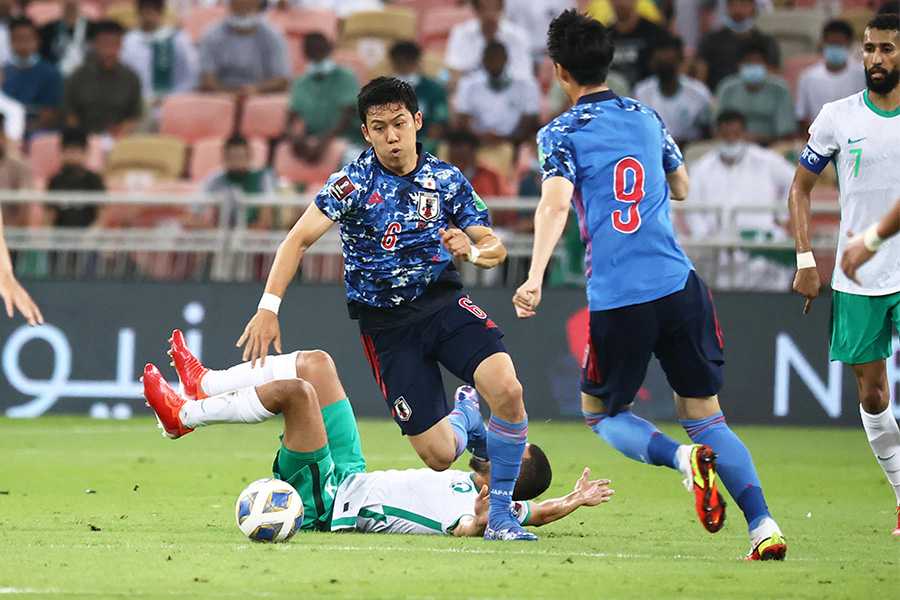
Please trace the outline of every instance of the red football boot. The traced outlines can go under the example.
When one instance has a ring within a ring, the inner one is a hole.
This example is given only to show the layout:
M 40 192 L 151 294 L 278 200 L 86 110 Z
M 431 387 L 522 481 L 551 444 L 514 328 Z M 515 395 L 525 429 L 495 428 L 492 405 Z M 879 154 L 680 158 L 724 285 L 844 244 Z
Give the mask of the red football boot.
M 717 456 L 708 445 L 694 445 L 690 458 L 692 478 L 684 482 L 693 491 L 695 498 L 695 504 L 698 515 L 702 524 L 709 532 L 714 533 L 718 532 L 724 524 L 726 503 L 718 491 L 718 486 L 715 462 Z
M 176 393 L 165 380 L 156 366 L 152 364 L 146 364 L 142 380 L 144 387 L 144 396 L 148 404 L 156 414 L 160 428 L 164 430 L 164 435 L 172 439 L 178 438 L 194 430 L 184 427 L 180 415 L 180 409 L 187 401 Z
M 173 359 L 172 364 L 175 368 L 182 388 L 182 395 L 189 400 L 205 399 L 209 395 L 202 393 L 200 382 L 202 378 L 209 370 L 203 366 L 200 362 L 189 350 L 183 333 L 176 329 L 169 340 L 171 348 L 168 353 Z

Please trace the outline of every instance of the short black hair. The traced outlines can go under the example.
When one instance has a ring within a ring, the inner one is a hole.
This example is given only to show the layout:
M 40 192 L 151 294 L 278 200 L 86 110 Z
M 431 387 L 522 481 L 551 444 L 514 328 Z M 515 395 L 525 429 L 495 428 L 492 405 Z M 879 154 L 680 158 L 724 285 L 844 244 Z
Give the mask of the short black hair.
M 8 30 L 10 34 L 16 29 L 24 27 L 30 28 L 36 33 L 39 31 L 33 21 L 25 17 L 17 17 L 12 19 L 11 19 L 8 26 Z
M 577 83 L 582 86 L 599 85 L 606 81 L 614 53 L 614 47 L 611 33 L 602 23 L 577 12 L 573 8 L 563 12 L 550 23 L 548 34 L 547 50 L 551 59 L 569 72 Z
M 61 144 L 62 148 L 76 146 L 83 149 L 87 147 L 87 134 L 83 129 L 77 128 L 65 128 L 62 133 Z
M 421 58 L 422 51 L 419 45 L 412 41 L 406 40 L 402 41 L 399 41 L 392 46 L 390 50 L 389 55 L 392 60 L 403 59 L 405 58 L 410 60 L 417 61 Z
M 323 44 L 331 51 L 333 47 L 331 41 L 322 32 L 311 32 L 306 35 L 303 41 L 304 55 L 308 54 L 315 43 Z
M 102 20 L 95 23 L 92 27 L 92 37 L 95 38 L 102 34 L 114 34 L 120 36 L 124 36 L 125 30 L 121 24 L 115 21 L 107 20 Z
M 552 471 L 549 461 L 541 448 L 533 443 L 527 443 L 528 454 L 524 455 L 515 487 L 513 493 L 513 500 L 519 501 L 526 500 L 531 500 L 543 493 L 549 488 L 552 480 Z M 481 461 L 473 457 L 469 460 L 469 467 L 476 473 L 487 479 L 490 475 L 490 461 Z
M 739 122 L 746 128 L 747 120 L 744 114 L 736 110 L 732 110 L 728 109 L 720 113 L 716 119 L 716 124 L 717 128 L 726 123 Z
M 666 35 L 657 41 L 652 48 L 652 52 L 655 53 L 661 50 L 675 50 L 679 57 L 683 59 L 684 55 L 684 45 L 682 39 L 676 36 Z
M 825 24 L 823 31 L 823 36 L 833 33 L 844 35 L 849 40 L 853 40 L 856 35 L 851 25 L 847 21 L 840 19 L 834 19 Z
M 407 83 L 393 77 L 379 77 L 372 80 L 362 88 L 357 97 L 357 113 L 362 123 L 366 124 L 366 116 L 370 108 L 379 106 L 400 105 L 406 107 L 413 116 L 419 111 L 419 106 L 417 96 L 413 88 Z
M 165 0 L 137 0 L 137 6 L 138 10 L 146 8 L 153 9 L 162 12 L 165 10 Z
M 883 13 L 875 16 L 867 25 L 866 29 L 875 29 L 885 31 L 893 30 L 900 31 L 900 15 L 893 13 Z
M 764 39 L 750 38 L 741 44 L 739 51 L 739 60 L 742 61 L 748 56 L 755 54 L 759 54 L 767 65 L 769 62 L 769 47 Z
M 227 139 L 224 145 L 223 150 L 231 147 L 242 147 L 249 148 L 249 143 L 247 139 L 239 133 L 235 132 Z
M 900 0 L 887 0 L 881 4 L 878 10 L 878 14 L 885 14 L 900 13 Z
M 444 137 L 444 141 L 451 146 L 466 145 L 477 148 L 480 144 L 479 139 L 471 130 L 459 128 L 461 129 L 452 129 L 447 132 Z

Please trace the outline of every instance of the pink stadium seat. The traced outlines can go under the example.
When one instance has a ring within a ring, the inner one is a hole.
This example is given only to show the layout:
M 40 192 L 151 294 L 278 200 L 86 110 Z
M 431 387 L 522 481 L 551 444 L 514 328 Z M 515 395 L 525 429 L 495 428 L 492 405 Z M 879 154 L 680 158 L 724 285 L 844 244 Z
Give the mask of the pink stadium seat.
M 162 102 L 160 116 L 160 131 L 162 135 L 175 137 L 190 145 L 203 138 L 213 137 L 226 138 L 235 130 L 236 101 L 229 96 L 190 93 L 166 96 Z
M 797 87 L 800 75 L 804 70 L 822 60 L 820 53 L 805 53 L 791 56 L 785 59 L 782 66 L 782 76 L 787 82 L 792 92 L 793 97 L 796 99 L 797 95 Z
M 219 138 L 209 138 L 196 142 L 192 148 L 188 168 L 189 179 L 194 182 L 201 182 L 223 166 L 223 148 L 225 141 Z M 256 169 L 265 167 L 268 151 L 268 144 L 260 139 L 250 139 L 251 156 L 251 166 Z
M 288 37 L 297 37 L 302 38 L 311 33 L 316 32 L 321 33 L 334 43 L 338 35 L 339 19 L 333 11 L 294 8 L 270 10 L 267 14 L 267 18 L 271 24 L 278 28 Z
M 444 50 L 452 28 L 456 25 L 474 17 L 474 12 L 469 6 L 438 6 L 420 14 L 418 41 L 424 50 Z
M 300 37 L 286 37 L 288 58 L 292 75 L 297 76 L 304 74 L 306 64 L 306 60 L 303 51 L 303 46 L 304 40 Z
M 332 141 L 321 160 L 316 164 L 312 164 L 299 160 L 293 155 L 288 142 L 281 142 L 276 149 L 274 160 L 274 168 L 279 177 L 284 177 L 294 183 L 305 183 L 311 191 L 319 191 L 315 189 L 323 185 L 330 175 L 339 169 L 341 160 L 348 147 L 348 141 L 339 138 Z
M 354 49 L 338 49 L 334 51 L 332 58 L 339 65 L 349 68 L 357 77 L 360 87 L 369 81 L 369 63 Z
M 197 7 L 187 14 L 182 23 L 182 28 L 188 35 L 195 44 L 200 42 L 206 30 L 212 25 L 221 21 L 228 16 L 228 7 L 221 5 L 215 5 L 217 6 Z
M 240 133 L 248 139 L 253 138 L 276 139 L 283 133 L 287 119 L 288 95 L 272 94 L 250 97 L 246 102 L 243 109 L 240 126 Z
M 61 135 L 57 133 L 50 133 L 37 136 L 31 140 L 28 156 L 28 164 L 35 179 L 46 181 L 58 172 L 62 164 L 61 143 Z
M 26 10 L 26 17 L 30 19 L 38 28 L 42 26 L 60 19 L 62 15 L 62 7 L 60 3 L 41 0 L 29 3 Z

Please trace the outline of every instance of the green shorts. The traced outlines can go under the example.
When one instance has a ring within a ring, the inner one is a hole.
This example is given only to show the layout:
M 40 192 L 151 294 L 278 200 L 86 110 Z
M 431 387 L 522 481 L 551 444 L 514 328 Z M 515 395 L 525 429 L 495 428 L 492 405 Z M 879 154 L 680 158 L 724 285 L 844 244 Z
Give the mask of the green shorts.
M 892 320 L 896 327 L 900 329 L 900 292 L 882 296 L 866 296 L 834 291 L 832 299 L 831 337 L 830 359 L 850 364 L 863 364 L 887 358 L 892 354 Z
M 298 492 L 303 500 L 304 518 L 300 530 L 314 530 L 329 531 L 333 510 L 334 499 L 338 486 L 351 474 L 365 472 L 366 463 L 362 454 L 358 430 L 352 407 L 348 398 L 322 408 L 322 415 L 329 443 L 314 452 L 301 453 L 287 449 L 283 444 L 276 455 L 273 466 L 273 473 L 275 477 L 291 484 Z

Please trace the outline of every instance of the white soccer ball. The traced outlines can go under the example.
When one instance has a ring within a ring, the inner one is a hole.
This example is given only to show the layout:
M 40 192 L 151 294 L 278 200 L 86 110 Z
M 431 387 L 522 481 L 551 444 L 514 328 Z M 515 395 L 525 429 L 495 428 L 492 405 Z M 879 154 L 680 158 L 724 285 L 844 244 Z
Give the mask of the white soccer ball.
M 300 528 L 304 515 L 302 499 L 296 490 L 288 483 L 277 479 L 267 478 L 252 482 L 241 492 L 235 507 L 236 520 L 241 531 L 253 541 L 264 542 L 279 542 L 289 540 Z

